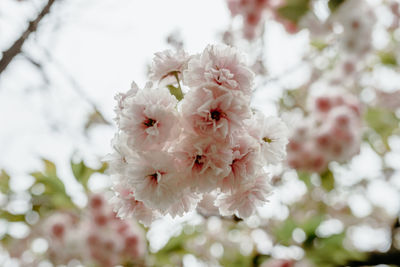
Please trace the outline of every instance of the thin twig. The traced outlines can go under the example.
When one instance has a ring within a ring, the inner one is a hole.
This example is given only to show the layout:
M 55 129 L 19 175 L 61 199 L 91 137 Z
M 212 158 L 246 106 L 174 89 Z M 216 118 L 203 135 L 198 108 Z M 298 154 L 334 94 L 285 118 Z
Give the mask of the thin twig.
M 50 11 L 51 6 L 55 3 L 56 0 L 49 0 L 48 2 L 34 20 L 30 21 L 28 27 L 23 33 L 13 44 L 10 48 L 3 52 L 2 57 L 0 61 L 0 75 L 8 66 L 11 61 L 19 54 L 20 54 L 22 48 L 25 42 L 28 38 L 30 34 L 36 31 L 39 23 Z

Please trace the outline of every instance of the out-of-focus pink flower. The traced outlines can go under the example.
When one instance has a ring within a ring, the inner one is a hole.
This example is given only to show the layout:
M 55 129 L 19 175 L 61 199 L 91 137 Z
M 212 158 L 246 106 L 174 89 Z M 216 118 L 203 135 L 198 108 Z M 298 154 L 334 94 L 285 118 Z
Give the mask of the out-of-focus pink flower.
M 377 21 L 374 9 L 367 1 L 361 0 L 353 0 L 351 1 L 346 1 L 342 4 L 339 7 L 329 18 L 327 23 L 334 25 L 338 24 L 343 27 L 343 31 L 339 36 L 342 47 L 349 53 L 359 55 L 363 55 L 371 49 L 373 28 Z M 353 11 L 357 9 L 357 13 Z
M 310 99 L 310 116 L 302 120 L 302 125 L 295 127 L 292 133 L 288 147 L 288 164 L 292 167 L 298 169 L 317 172 L 323 172 L 330 161 L 344 162 L 348 160 L 359 152 L 361 140 L 361 107 L 358 99 L 351 95 L 345 94 L 329 94 L 323 95 Z
M 399 107 L 400 109 L 400 90 L 399 90 L 392 92 L 385 92 L 378 90 L 376 90 L 376 103 L 374 103 L 378 106 L 389 109 L 393 111 L 396 111 Z
M 83 220 L 81 227 L 87 232 L 82 236 L 85 240 L 84 245 L 87 250 L 87 252 L 84 258 L 89 264 L 91 262 L 103 267 L 108 267 L 127 262 L 133 263 L 140 259 L 144 256 L 145 250 L 144 238 L 141 230 L 137 227 L 133 221 L 123 221 L 117 217 L 110 206 L 105 204 L 105 198 L 101 195 L 98 194 L 90 196 L 89 203 L 98 202 L 101 198 L 104 205 L 100 206 L 96 205 L 89 205 L 89 215 L 88 220 Z M 102 218 L 100 224 L 98 218 Z
M 242 16 L 243 20 L 243 34 L 246 39 L 250 40 L 254 39 L 260 35 L 263 31 L 264 24 L 267 17 L 272 18 L 283 25 L 287 32 L 292 33 L 298 32 L 299 28 L 296 23 L 291 21 L 286 18 L 282 17 L 278 11 L 287 1 L 281 0 L 227 0 L 228 4 L 228 8 L 230 9 L 232 16 Z
M 20 253 L 25 252 L 29 253 L 34 241 L 38 238 L 44 239 L 48 245 L 48 249 L 41 255 L 31 254 L 34 258 L 28 263 L 23 262 L 23 257 L 10 251 L 11 255 L 20 257 L 22 266 L 36 266 L 41 260 L 46 259 L 55 265 L 66 265 L 72 260 L 76 260 L 85 266 L 90 266 L 109 267 L 129 263 L 134 265 L 144 263 L 144 256 L 146 252 L 146 246 L 143 231 L 137 226 L 136 222 L 128 219 L 123 221 L 118 218 L 102 194 L 91 194 L 89 198 L 87 209 L 83 210 L 79 213 L 72 213 L 64 211 L 58 211 L 43 219 L 33 226 L 31 233 L 24 241 L 24 246 L 19 251 Z

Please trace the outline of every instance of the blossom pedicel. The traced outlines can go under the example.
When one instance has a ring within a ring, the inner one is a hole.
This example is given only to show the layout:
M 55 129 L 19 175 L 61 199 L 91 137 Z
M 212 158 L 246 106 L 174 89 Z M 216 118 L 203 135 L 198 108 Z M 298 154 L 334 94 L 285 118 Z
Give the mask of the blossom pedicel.
M 270 192 L 268 184 L 269 175 L 263 169 L 265 165 L 278 163 L 285 158 L 285 148 L 288 141 L 286 125 L 278 118 L 265 116 L 260 112 L 251 111 L 250 104 L 254 74 L 246 64 L 244 55 L 232 47 L 221 45 L 210 45 L 200 54 L 191 56 L 182 51 L 174 52 L 169 50 L 155 54 L 150 76 L 150 80 L 142 90 L 134 83 L 127 93 L 117 95 L 116 120 L 119 129 L 113 141 L 114 152 L 109 156 L 110 170 L 114 184 L 113 189 L 115 194 L 111 201 L 120 217 L 134 217 L 147 226 L 155 219 L 168 214 L 173 217 L 182 215 L 196 208 L 204 194 L 213 194 L 216 198 L 214 203 L 222 215 L 236 215 L 240 217 L 247 217 L 254 213 L 256 207 L 264 204 Z

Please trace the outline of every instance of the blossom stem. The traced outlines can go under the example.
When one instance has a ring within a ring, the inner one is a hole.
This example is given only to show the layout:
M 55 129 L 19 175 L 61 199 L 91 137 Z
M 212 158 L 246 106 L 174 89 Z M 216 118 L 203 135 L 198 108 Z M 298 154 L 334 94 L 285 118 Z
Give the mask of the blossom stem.
M 177 81 L 178 86 L 177 89 L 179 89 L 179 93 L 181 97 L 182 100 L 183 98 L 183 94 L 182 89 L 180 84 L 180 80 L 178 76 L 178 73 L 176 72 L 174 72 L 174 75 Z

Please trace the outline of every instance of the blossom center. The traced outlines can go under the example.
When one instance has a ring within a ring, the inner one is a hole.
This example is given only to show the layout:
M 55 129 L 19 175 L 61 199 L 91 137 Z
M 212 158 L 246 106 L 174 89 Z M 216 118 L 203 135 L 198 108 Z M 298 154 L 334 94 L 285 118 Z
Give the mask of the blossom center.
M 195 160 L 195 164 L 198 165 L 202 165 L 203 164 L 202 160 L 202 156 L 200 155 L 196 155 Z
M 159 178 L 160 174 L 161 173 L 157 172 L 149 175 L 148 176 L 151 180 L 152 182 L 157 184 L 159 182 Z
M 157 121 L 153 119 L 149 118 L 147 118 L 143 123 L 145 126 L 150 127 L 154 126 Z
M 219 121 L 221 117 L 221 112 L 218 110 L 213 110 L 209 113 L 211 114 L 211 119 L 216 120 L 214 121 Z
M 268 137 L 264 137 L 262 140 L 267 143 L 271 143 L 274 141 L 272 139 Z

